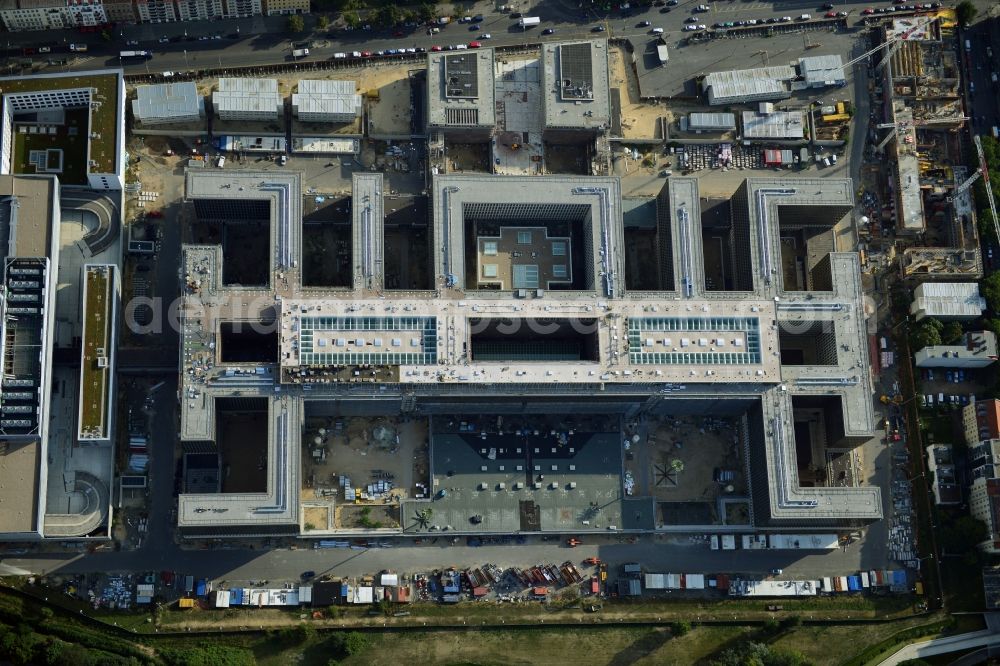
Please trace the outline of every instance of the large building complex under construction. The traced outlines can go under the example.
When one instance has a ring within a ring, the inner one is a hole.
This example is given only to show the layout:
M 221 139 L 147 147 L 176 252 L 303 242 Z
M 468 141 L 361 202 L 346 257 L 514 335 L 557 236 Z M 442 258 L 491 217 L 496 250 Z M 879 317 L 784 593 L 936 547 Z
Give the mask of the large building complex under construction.
M 962 186 L 969 174 L 959 163 L 961 130 L 965 121 L 961 95 L 959 62 L 953 47 L 955 26 L 937 16 L 896 19 L 884 28 L 884 40 L 890 43 L 882 71 L 887 137 L 880 143 L 892 157 L 896 232 L 909 242 L 900 257 L 904 277 L 920 280 L 976 279 L 983 274 L 975 214 L 968 185 Z
M 227 453 L 227 441 L 242 437 L 238 455 L 258 462 L 257 485 L 216 483 L 212 474 L 200 473 L 180 497 L 177 522 L 185 537 L 318 533 L 303 519 L 304 420 L 309 415 L 383 414 L 430 420 L 429 466 L 423 492 L 399 500 L 399 527 L 385 534 L 447 529 L 459 533 L 638 531 L 703 528 L 700 520 L 678 523 L 653 496 L 632 490 L 623 474 L 623 422 L 654 416 L 730 419 L 735 425 L 730 443 L 748 481 L 745 495 L 725 500 L 744 503 L 747 528 L 807 530 L 856 527 L 882 517 L 881 493 L 852 474 L 818 474 L 832 460 L 870 438 L 875 423 L 857 254 L 834 252 L 834 229 L 853 209 L 850 179 L 749 179 L 709 217 L 694 178 L 670 178 L 649 205 L 655 276 L 647 285 L 630 284 L 625 204 L 616 177 L 443 175 L 432 178 L 426 248 L 433 277 L 427 290 L 386 289 L 386 233 L 381 175 L 354 176 L 347 252 L 351 283 L 337 288 L 309 286 L 304 279 L 303 194 L 299 173 L 191 170 L 186 175 L 186 201 L 196 221 L 195 239 L 224 239 L 184 246 L 181 369 L 181 433 L 186 468 L 205 464 L 225 480 L 227 467 L 245 464 Z M 554 414 L 602 416 L 601 425 L 560 433 L 505 425 L 513 420 Z M 342 480 L 331 504 L 350 505 L 355 491 Z M 492 421 L 475 429 L 462 424 L 484 415 Z M 247 452 L 255 436 L 260 454 Z

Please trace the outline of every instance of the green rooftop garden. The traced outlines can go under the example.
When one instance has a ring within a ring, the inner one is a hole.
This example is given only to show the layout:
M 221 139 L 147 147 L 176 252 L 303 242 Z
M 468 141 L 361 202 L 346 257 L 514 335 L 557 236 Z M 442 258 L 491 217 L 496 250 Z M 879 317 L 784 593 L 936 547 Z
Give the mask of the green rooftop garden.
M 40 76 L 0 79 L 0 95 L 77 88 L 93 88 L 92 101 L 99 102 L 99 105 L 92 105 L 89 113 L 90 117 L 89 130 L 85 127 L 81 128 L 81 136 L 89 140 L 90 158 L 96 162 L 96 166 L 89 171 L 96 173 L 114 173 L 116 168 L 115 161 L 118 131 L 117 123 L 118 95 L 118 83 L 119 77 L 117 73 L 72 75 L 50 77 Z M 99 138 L 89 139 L 91 133 L 96 134 Z M 65 148 L 68 162 L 70 150 Z M 86 162 L 82 165 L 86 170 Z

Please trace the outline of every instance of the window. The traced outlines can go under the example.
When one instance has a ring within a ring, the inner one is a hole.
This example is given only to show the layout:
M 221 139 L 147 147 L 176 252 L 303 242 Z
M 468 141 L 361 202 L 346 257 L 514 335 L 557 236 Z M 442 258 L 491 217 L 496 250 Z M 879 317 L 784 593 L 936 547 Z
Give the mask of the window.
M 558 265 L 553 265 L 552 270 L 554 278 L 566 278 L 568 273 L 566 264 L 556 264 Z
M 563 241 L 554 241 L 552 244 L 552 256 L 565 256 L 567 251 L 566 243 Z
M 483 247 L 483 254 L 487 256 L 496 256 L 498 249 L 498 245 L 496 241 L 485 241 Z
M 517 243 L 519 244 L 530 245 L 532 242 L 532 233 L 529 231 L 518 231 L 517 236 Z
M 483 264 L 483 277 L 488 278 L 496 278 L 498 274 L 498 268 L 497 264 Z

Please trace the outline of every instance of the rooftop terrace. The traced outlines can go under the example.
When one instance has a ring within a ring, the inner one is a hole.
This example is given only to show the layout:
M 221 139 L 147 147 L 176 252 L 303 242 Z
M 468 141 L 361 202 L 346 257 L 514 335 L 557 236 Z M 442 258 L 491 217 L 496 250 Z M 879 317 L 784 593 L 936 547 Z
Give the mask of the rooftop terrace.
M 110 417 L 114 409 L 110 402 L 113 347 L 113 329 L 115 313 L 115 267 L 110 265 L 87 265 L 84 270 L 83 311 L 83 343 L 82 348 L 79 429 L 79 439 L 108 439 L 110 435 Z
M 91 173 L 115 173 L 117 169 L 116 159 L 120 148 L 118 144 L 119 129 L 118 125 L 119 93 L 121 89 L 121 70 L 113 70 L 106 73 L 89 73 L 78 75 L 55 74 L 13 78 L 0 78 L 0 95 L 24 94 L 54 90 L 77 89 L 91 89 L 89 140 L 88 158 L 96 163 L 90 169 Z

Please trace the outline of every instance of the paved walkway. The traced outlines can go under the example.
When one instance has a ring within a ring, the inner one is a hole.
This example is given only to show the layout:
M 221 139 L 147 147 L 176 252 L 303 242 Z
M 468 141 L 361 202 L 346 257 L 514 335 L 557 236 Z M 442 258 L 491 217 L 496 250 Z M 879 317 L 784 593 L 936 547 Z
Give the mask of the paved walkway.
M 1000 644 L 1000 633 L 996 633 L 990 630 L 982 630 L 973 632 L 906 645 L 880 663 L 879 666 L 894 666 L 910 659 L 923 658 L 981 647 L 993 644 Z

